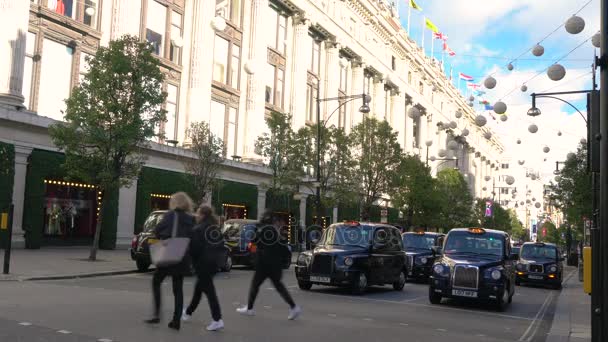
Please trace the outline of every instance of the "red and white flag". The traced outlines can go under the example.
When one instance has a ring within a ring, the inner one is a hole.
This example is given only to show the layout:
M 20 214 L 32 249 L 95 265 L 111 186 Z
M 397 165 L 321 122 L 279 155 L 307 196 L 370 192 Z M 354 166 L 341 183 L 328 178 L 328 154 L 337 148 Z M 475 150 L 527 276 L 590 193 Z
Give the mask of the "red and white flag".
M 469 88 L 473 89 L 477 89 L 481 87 L 481 85 L 479 84 L 468 83 L 467 86 Z
M 460 74 L 459 72 L 459 78 L 465 81 L 470 82 L 474 80 L 475 79 L 471 76 L 465 74 L 461 72 Z
M 443 44 L 443 50 L 448 53 L 448 55 L 452 57 L 456 55 L 456 53 L 450 48 L 449 47 L 446 41 L 444 41 Z
M 439 39 L 445 41 L 448 39 L 448 36 L 440 32 L 433 32 L 433 35 L 434 39 Z

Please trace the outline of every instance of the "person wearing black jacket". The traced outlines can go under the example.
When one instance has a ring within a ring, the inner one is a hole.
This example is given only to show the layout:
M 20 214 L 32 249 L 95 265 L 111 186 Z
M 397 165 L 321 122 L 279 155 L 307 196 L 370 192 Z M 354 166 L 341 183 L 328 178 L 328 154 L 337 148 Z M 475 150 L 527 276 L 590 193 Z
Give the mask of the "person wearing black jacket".
M 202 292 L 206 293 L 213 321 L 205 328 L 209 331 L 216 331 L 224 328 L 220 306 L 213 280 L 213 275 L 217 272 L 218 266 L 218 260 L 221 259 L 221 254 L 224 250 L 224 241 L 219 224 L 218 218 L 214 215 L 213 208 L 203 204 L 197 211 L 197 224 L 194 228 L 190 246 L 190 252 L 197 277 L 194 293 L 189 306 L 184 311 L 182 317 L 182 321 L 188 321 L 198 306 L 202 297 Z
M 183 284 L 184 276 L 190 273 L 191 258 L 187 252 L 184 258 L 179 264 L 162 267 L 157 267 L 152 280 L 154 307 L 153 318 L 146 320 L 146 323 L 153 324 L 160 323 L 161 291 L 161 285 L 164 279 L 168 276 L 172 277 L 174 300 L 174 312 L 172 321 L 168 325 L 171 329 L 180 330 L 180 319 L 183 308 Z M 171 210 L 166 213 L 155 228 L 155 234 L 157 238 L 163 240 L 171 238 L 173 229 L 175 215 L 177 215 L 177 228 L 176 237 L 182 237 L 191 238 L 194 219 L 191 214 L 193 205 L 192 201 L 188 195 L 182 192 L 172 194 L 169 205 Z
M 256 235 L 254 239 L 257 246 L 257 255 L 255 263 L 255 272 L 251 284 L 248 299 L 248 304 L 237 309 L 237 312 L 244 315 L 253 316 L 255 313 L 253 309 L 254 303 L 262 283 L 268 278 L 272 281 L 273 285 L 282 298 L 289 304 L 289 309 L 288 320 L 295 320 L 301 313 L 301 308 L 297 306 L 285 286 L 281 281 L 284 262 L 285 257 L 288 253 L 287 240 L 281 230 L 286 225 L 284 221 L 281 217 L 270 212 L 265 212 L 256 230 Z

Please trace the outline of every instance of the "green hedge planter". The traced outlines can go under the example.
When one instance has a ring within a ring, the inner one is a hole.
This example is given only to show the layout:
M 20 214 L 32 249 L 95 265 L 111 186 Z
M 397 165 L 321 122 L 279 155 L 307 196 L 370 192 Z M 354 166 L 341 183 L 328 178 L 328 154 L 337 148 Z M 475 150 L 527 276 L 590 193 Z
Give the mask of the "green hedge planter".
M 14 145 L 3 143 L 0 142 L 0 212 L 7 212 L 12 201 L 14 177 Z M 0 247 L 6 247 L 8 234 L 6 230 L 0 230 Z

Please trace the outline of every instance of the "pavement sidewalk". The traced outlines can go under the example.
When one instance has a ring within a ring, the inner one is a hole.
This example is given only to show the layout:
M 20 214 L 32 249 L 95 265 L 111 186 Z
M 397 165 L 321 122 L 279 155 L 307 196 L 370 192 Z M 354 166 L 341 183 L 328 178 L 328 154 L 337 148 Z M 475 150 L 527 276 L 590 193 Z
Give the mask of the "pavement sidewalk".
M 97 261 L 92 262 L 88 260 L 89 251 L 87 247 L 49 247 L 36 250 L 22 249 L 13 249 L 11 253 L 10 274 L 6 275 L 0 274 L 0 281 L 17 281 L 51 279 L 74 278 L 133 273 L 137 272 L 135 264 L 130 257 L 129 251 L 125 249 L 109 250 L 98 250 Z M 4 250 L 0 250 L 0 259 L 2 259 Z
M 565 268 L 566 274 L 572 274 L 568 279 L 564 281 L 563 288 L 558 298 L 555 312 L 551 328 L 546 340 L 546 342 L 584 342 L 591 341 L 591 297 L 587 294 L 583 292 L 583 284 L 579 281 L 576 269 L 572 267 Z

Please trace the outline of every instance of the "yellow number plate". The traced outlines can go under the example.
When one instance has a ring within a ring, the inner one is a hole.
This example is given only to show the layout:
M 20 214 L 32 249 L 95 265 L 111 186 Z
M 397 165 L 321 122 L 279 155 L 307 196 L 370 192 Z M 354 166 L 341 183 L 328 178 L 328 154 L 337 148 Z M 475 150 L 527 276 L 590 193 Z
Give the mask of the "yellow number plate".
M 160 241 L 157 239 L 148 239 L 148 244 L 151 245 L 156 243 Z

